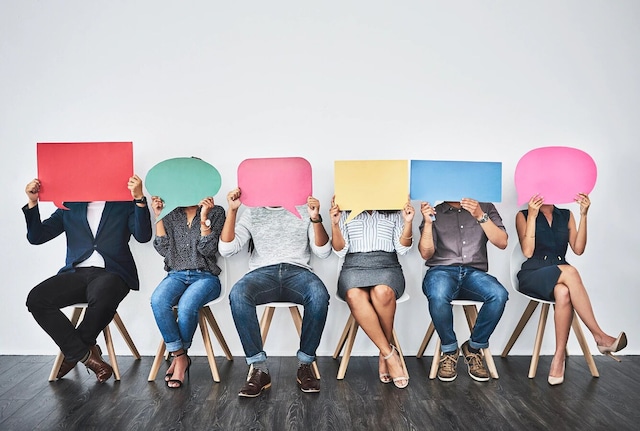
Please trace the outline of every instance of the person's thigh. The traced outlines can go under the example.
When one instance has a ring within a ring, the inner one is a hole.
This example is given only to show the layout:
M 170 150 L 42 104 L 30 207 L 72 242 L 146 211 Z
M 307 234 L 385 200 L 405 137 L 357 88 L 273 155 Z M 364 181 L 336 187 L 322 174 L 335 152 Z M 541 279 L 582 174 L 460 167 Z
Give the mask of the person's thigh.
M 498 280 L 493 276 L 484 271 L 473 269 L 468 271 L 464 279 L 459 293 L 457 299 L 463 299 L 486 302 L 497 295 L 507 291 Z
M 433 300 L 440 299 L 449 302 L 457 297 L 459 289 L 459 285 L 457 276 L 458 272 L 457 268 L 448 268 L 432 267 L 426 273 L 423 282 L 423 292 L 429 300 Z
M 87 302 L 86 292 L 88 280 L 80 274 L 76 272 L 65 272 L 51 277 L 45 280 L 33 288 L 28 295 L 27 302 L 28 307 L 45 305 L 54 308 L 62 308 L 74 304 Z
M 272 266 L 266 267 L 256 269 L 246 274 L 239 280 L 235 283 L 230 292 L 230 301 L 232 304 L 247 303 L 255 305 L 265 304 L 269 302 L 280 301 L 280 284 L 277 275 L 276 265 Z
M 162 306 L 167 307 L 172 307 L 176 305 L 181 297 L 188 287 L 184 279 L 179 272 L 172 271 L 168 273 L 166 277 L 160 282 L 152 294 L 151 299 L 152 307 L 158 307 Z
M 90 307 L 112 308 L 114 312 L 118 305 L 126 296 L 130 290 L 125 281 L 119 275 L 103 270 L 94 275 L 90 280 L 87 286 L 87 301 Z
M 282 301 L 292 302 L 302 304 L 313 302 L 318 302 L 323 303 L 329 301 L 329 295 L 325 285 L 317 275 L 311 271 L 305 268 L 290 265 L 287 271 L 286 277 L 283 277 Z
M 212 301 L 220 295 L 221 289 L 221 285 L 218 277 L 212 274 L 198 276 L 197 279 L 190 284 L 179 299 L 178 304 L 178 309 L 180 310 L 188 308 L 194 310 L 198 310 L 207 303 Z

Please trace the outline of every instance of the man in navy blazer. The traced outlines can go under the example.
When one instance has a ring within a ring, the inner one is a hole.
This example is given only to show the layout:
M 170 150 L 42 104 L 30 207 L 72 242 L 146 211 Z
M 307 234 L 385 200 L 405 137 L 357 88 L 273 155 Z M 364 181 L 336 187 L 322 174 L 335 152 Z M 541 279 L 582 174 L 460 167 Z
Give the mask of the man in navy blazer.
M 129 245 L 131 235 L 140 243 L 148 242 L 152 236 L 150 213 L 142 189 L 142 180 L 136 174 L 129 179 L 128 186 L 134 201 L 124 202 L 86 202 L 64 203 L 67 209 L 57 209 L 48 219 L 41 221 L 38 204 L 40 181 L 36 178 L 25 187 L 29 202 L 22 208 L 27 226 L 27 239 L 32 244 L 42 244 L 64 233 L 67 241 L 66 264 L 57 274 L 34 287 L 28 296 L 26 305 L 39 325 L 43 328 L 60 348 L 65 357 L 57 378 L 64 376 L 80 361 L 95 373 L 100 384 L 109 379 L 113 373 L 111 366 L 102 360 L 100 348 L 96 344 L 97 335 L 112 321 L 119 304 L 130 291 L 140 289 L 137 270 Z M 89 303 L 84 318 L 76 329 L 60 309 L 76 303 Z

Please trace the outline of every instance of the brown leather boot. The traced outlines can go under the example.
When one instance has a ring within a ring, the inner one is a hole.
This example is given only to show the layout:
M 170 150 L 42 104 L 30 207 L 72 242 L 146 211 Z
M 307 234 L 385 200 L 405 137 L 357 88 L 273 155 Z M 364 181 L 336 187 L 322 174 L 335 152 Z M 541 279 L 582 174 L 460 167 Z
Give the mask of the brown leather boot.
M 65 359 L 63 359 L 62 363 L 56 376 L 56 379 L 59 379 L 63 377 L 71 371 L 76 366 L 77 362 L 72 362 L 68 361 Z
M 111 366 L 107 363 L 102 360 L 100 348 L 96 345 L 89 348 L 89 357 L 83 362 L 86 367 L 91 370 L 95 373 L 99 383 L 103 383 L 109 379 L 113 375 L 113 370 Z

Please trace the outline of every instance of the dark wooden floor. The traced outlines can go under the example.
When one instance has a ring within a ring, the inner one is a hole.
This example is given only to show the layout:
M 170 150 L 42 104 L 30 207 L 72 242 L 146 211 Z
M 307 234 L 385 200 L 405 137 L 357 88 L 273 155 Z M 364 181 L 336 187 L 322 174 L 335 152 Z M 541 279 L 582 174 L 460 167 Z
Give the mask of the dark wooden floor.
M 427 379 L 431 358 L 407 357 L 407 364 L 411 377 L 409 387 L 403 391 L 377 381 L 377 357 L 352 357 L 345 380 L 335 380 L 338 362 L 326 357 L 318 359 L 322 377 L 322 391 L 318 394 L 304 394 L 298 390 L 295 381 L 296 361 L 294 357 L 270 358 L 273 387 L 258 399 L 241 399 L 236 394 L 246 376 L 247 368 L 242 357 L 229 362 L 221 356 L 218 361 L 222 382 L 214 384 L 205 357 L 195 357 L 189 383 L 180 390 L 170 390 L 163 383 L 164 366 L 155 383 L 146 382 L 152 359 L 146 356 L 138 362 L 128 355 L 119 358 L 123 381 L 100 384 L 81 365 L 59 382 L 46 382 L 54 356 L 0 356 L 0 430 L 300 430 L 571 430 L 640 429 L 640 356 L 625 356 L 621 364 L 599 355 L 596 359 L 601 378 L 591 378 L 583 358 L 576 356 L 568 359 L 565 384 L 551 388 L 545 380 L 551 357 L 541 357 L 537 378 L 527 379 L 529 357 L 494 358 L 501 378 L 485 383 L 473 382 L 466 373 L 466 366 L 460 360 L 458 380 L 448 383 Z

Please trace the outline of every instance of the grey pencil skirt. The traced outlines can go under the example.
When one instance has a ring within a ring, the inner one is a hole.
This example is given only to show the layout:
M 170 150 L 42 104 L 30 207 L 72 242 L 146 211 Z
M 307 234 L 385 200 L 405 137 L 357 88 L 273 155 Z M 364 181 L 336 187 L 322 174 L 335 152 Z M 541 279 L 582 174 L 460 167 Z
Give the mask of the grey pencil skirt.
M 395 252 L 374 251 L 373 252 L 355 253 L 348 253 L 345 257 L 344 262 L 338 280 L 338 296 L 344 300 L 347 290 L 354 288 L 366 288 L 378 285 L 388 285 L 395 293 L 397 299 L 404 293 L 405 287 L 405 280 L 402 269 Z

